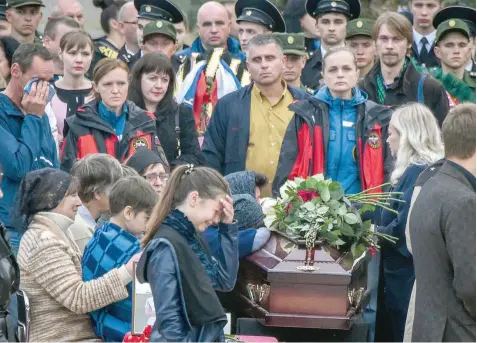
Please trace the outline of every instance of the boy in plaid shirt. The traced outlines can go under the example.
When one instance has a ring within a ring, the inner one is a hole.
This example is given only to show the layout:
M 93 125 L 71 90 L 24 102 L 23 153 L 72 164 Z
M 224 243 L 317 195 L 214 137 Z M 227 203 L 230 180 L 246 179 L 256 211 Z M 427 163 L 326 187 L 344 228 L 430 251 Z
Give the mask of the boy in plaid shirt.
M 83 280 L 88 281 L 96 279 L 112 269 L 123 265 L 133 256 L 141 251 L 140 238 L 145 232 L 147 222 L 158 199 L 158 195 L 147 181 L 137 176 L 129 176 L 117 181 L 111 190 L 109 198 L 111 218 L 95 231 L 92 237 L 87 244 L 82 258 Z M 132 309 L 132 282 L 128 286 L 128 298 L 96 311 L 90 313 L 91 322 L 96 335 L 107 342 L 121 342 L 127 332 L 131 331 Z

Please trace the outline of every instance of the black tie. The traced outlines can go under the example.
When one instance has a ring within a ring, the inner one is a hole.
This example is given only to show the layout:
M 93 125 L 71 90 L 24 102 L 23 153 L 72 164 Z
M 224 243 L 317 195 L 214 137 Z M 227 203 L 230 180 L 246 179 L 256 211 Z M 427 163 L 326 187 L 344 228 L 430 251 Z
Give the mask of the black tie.
M 424 37 L 421 39 L 421 43 L 422 45 L 421 50 L 419 56 L 420 63 L 425 64 L 427 64 L 428 56 L 429 56 L 426 45 L 428 44 L 428 41 L 426 37 Z

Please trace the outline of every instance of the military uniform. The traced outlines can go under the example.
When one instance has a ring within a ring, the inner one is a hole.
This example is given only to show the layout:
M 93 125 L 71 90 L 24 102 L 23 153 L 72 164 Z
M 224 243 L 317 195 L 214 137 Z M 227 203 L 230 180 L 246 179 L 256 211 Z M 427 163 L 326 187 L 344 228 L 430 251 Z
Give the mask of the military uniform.
M 0 3 L 0 20 L 5 20 L 6 22 L 6 18 L 5 13 L 7 9 L 12 8 L 18 8 L 26 6 L 34 6 L 45 7 L 41 0 L 7 0 L 7 1 L 1 1 Z M 34 44 L 43 44 L 42 39 L 42 37 L 37 30 L 35 33 Z M 1 2 L 3 2 L 3 4 L 1 4 Z
M 92 79 L 94 69 L 96 65 L 101 59 L 106 58 L 110 58 L 114 59 L 118 58 L 119 49 L 107 40 L 106 37 L 102 37 L 94 41 L 94 48 L 92 61 L 89 69 L 86 75 L 89 79 Z
M 429 73 L 441 82 L 445 87 L 449 101 L 449 105 L 451 108 L 460 103 L 467 102 L 475 102 L 475 94 L 476 88 L 475 75 L 472 77 L 470 73 L 465 70 L 462 79 L 458 79 L 453 73 L 445 73 L 442 68 L 432 68 Z M 469 22 L 473 21 L 475 27 L 475 9 L 474 11 L 459 7 L 458 11 L 452 8 L 439 11 L 433 21 L 433 25 L 437 28 L 436 37 L 436 45 L 449 33 L 454 32 L 459 32 L 470 40 L 471 35 L 469 28 Z M 473 11 L 474 18 L 468 18 Z M 442 66 L 445 66 L 443 61 Z
M 285 22 L 279 10 L 270 2 L 266 0 L 238 0 L 235 5 L 235 12 L 238 24 L 243 21 L 249 22 L 261 25 L 273 32 L 286 32 L 286 27 Z
M 352 39 L 361 36 L 366 37 L 372 39 L 372 33 L 375 21 L 371 19 L 363 18 L 360 18 L 349 21 L 347 25 L 346 34 L 346 40 Z M 360 80 L 364 79 L 366 75 L 365 73 L 360 73 Z M 376 62 L 377 58 L 375 56 L 374 61 Z
M 303 33 L 274 33 L 274 35 L 280 42 L 283 48 L 283 52 L 285 55 L 306 56 L 305 38 Z M 301 89 L 311 94 L 313 93 L 313 89 L 306 88 L 300 81 L 300 89 Z
M 328 13 L 340 13 L 346 16 L 349 20 L 358 18 L 360 14 L 361 8 L 359 0 L 307 0 L 306 5 L 306 9 L 308 14 L 315 18 L 320 15 Z M 323 59 L 321 48 L 316 51 L 307 62 L 303 71 L 301 79 L 302 83 L 307 87 L 315 90 L 321 86 L 322 59 Z

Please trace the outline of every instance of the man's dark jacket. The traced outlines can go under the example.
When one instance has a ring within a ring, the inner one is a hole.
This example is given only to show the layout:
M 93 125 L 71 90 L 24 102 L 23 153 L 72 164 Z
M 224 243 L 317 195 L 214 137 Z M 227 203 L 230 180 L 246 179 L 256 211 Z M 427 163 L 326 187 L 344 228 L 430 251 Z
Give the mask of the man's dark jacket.
M 281 148 L 280 156 L 272 188 L 273 196 L 279 196 L 279 189 L 286 181 L 291 176 L 305 177 L 320 173 L 326 174 L 327 156 L 330 133 L 329 106 L 316 98 L 309 99 L 291 104 L 290 108 L 295 114 L 288 126 Z M 388 181 L 393 167 L 393 162 L 391 154 L 386 143 L 389 122 L 391 115 L 390 110 L 369 100 L 357 107 L 356 126 L 356 140 L 358 148 L 355 157 L 357 162 L 363 189 L 368 189 L 382 184 Z M 310 135 L 311 146 L 301 146 L 306 134 Z M 311 160 L 301 158 L 306 154 L 303 149 L 311 149 Z M 380 139 L 380 142 L 373 142 L 373 147 L 369 143 L 369 139 Z M 305 131 L 304 124 L 308 127 Z
M 301 75 L 301 81 L 304 86 L 313 90 L 319 89 L 320 85 L 320 81 L 322 78 L 321 71 L 322 73 L 322 57 L 321 50 L 319 47 L 313 54 L 311 58 L 307 61 Z
M 383 105 L 394 106 L 399 106 L 411 102 L 417 102 L 418 86 L 421 75 L 410 61 L 403 76 L 399 81 L 395 89 L 387 89 L 385 100 Z M 434 78 L 427 76 L 424 82 L 423 92 L 424 104 L 431 110 L 441 126 L 443 121 L 449 110 L 448 100 L 444 86 Z M 363 89 L 368 95 L 368 99 L 378 103 L 378 95 L 377 76 L 380 71 L 380 63 L 376 63 L 363 80 L 359 82 L 359 88 Z
M 202 151 L 206 160 L 208 166 L 216 169 L 224 175 L 245 170 L 250 130 L 250 111 L 252 83 L 238 90 L 228 94 L 218 100 L 205 135 Z M 310 95 L 303 91 L 298 89 L 288 87 L 288 89 L 295 100 L 302 100 L 310 97 Z
M 476 342 L 476 266 L 475 262 L 476 250 L 476 205 L 475 178 L 467 171 L 447 160 L 435 175 L 424 184 L 409 214 L 409 224 L 416 279 L 416 288 L 415 311 L 412 335 L 412 342 L 424 341 L 429 342 L 433 341 Z

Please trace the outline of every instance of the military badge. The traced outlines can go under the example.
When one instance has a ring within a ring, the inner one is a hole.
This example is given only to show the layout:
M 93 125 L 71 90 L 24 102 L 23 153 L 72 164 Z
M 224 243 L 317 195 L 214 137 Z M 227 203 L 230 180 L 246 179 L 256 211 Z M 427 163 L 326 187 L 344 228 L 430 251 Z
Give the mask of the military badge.
M 372 132 L 368 138 L 368 143 L 372 148 L 376 149 L 380 147 L 381 143 L 381 142 L 380 138 L 378 134 L 374 132 Z
M 150 148 L 148 142 L 146 138 L 142 137 L 138 137 L 133 140 L 132 145 L 135 150 L 139 150 L 138 149 L 143 147 L 148 148 Z

